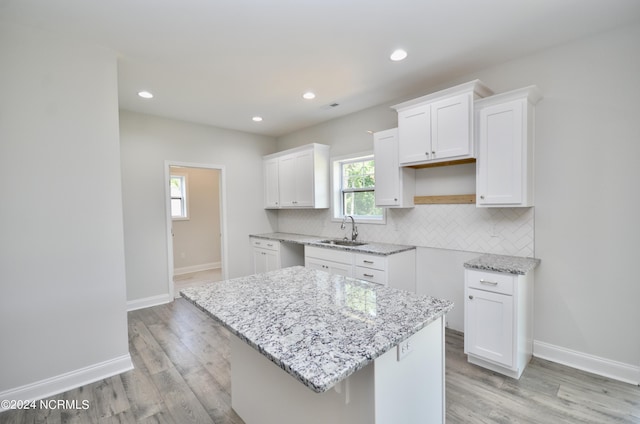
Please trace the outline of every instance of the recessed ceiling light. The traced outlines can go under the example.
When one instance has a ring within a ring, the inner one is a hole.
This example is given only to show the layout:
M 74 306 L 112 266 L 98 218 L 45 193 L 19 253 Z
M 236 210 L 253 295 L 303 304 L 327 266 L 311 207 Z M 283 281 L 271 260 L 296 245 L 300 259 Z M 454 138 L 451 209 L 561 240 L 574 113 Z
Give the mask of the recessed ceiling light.
M 153 94 L 147 91 L 140 91 L 139 93 L 138 91 L 138 96 L 139 96 L 146 99 L 150 99 L 154 97 Z
M 255 122 L 259 122 L 263 121 L 263 118 L 259 116 L 255 116 L 251 119 Z
M 397 49 L 390 55 L 390 59 L 393 61 L 400 61 L 406 58 L 407 57 L 407 53 L 405 50 L 401 49 Z
M 303 94 L 303 98 L 309 100 L 314 99 L 316 97 L 315 93 L 311 92 L 307 92 Z

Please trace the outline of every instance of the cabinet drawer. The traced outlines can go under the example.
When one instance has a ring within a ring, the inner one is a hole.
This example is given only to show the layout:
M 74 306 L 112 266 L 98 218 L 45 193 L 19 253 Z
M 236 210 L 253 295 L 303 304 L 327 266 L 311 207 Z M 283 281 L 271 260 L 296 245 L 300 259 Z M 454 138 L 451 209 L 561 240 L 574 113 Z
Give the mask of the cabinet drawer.
M 466 285 L 470 288 L 474 288 L 486 291 L 511 295 L 514 293 L 514 287 L 516 276 L 508 274 L 484 271 L 472 270 L 466 269 Z
M 252 238 L 251 241 L 252 246 L 255 247 L 270 250 L 279 251 L 280 249 L 280 242 L 271 240 L 261 239 Z
M 311 257 L 331 261 L 345 264 L 349 265 L 353 265 L 353 253 L 334 249 L 327 248 L 323 248 L 311 246 L 305 246 L 305 257 Z
M 386 257 L 376 255 L 360 254 L 355 254 L 355 265 L 359 267 L 363 267 L 385 271 L 387 267 L 387 262 Z
M 386 284 L 386 274 L 384 270 L 379 270 L 358 266 L 356 266 L 355 269 L 354 278 L 362 279 L 371 282 L 384 285 Z

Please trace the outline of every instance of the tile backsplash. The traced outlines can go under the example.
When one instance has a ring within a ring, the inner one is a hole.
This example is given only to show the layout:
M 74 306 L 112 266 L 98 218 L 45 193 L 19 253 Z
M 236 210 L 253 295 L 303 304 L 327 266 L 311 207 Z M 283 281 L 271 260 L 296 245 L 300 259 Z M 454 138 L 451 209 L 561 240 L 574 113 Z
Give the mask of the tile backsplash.
M 390 243 L 414 245 L 425 247 L 529 257 L 534 257 L 534 208 L 478 208 L 474 205 L 463 204 L 451 205 L 420 205 L 410 209 L 387 209 L 387 224 L 357 224 L 359 232 L 359 239 Z M 346 230 L 340 230 L 340 222 L 332 220 L 330 210 L 284 210 L 278 210 L 278 231 L 283 232 L 335 237 L 350 236 L 350 224 Z

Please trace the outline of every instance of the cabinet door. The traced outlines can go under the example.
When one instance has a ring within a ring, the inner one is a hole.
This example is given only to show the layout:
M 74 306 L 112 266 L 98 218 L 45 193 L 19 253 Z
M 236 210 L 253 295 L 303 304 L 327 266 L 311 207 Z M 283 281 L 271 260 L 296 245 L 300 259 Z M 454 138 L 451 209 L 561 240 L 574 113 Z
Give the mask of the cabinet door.
M 275 251 L 265 251 L 266 272 L 267 271 L 271 271 L 275 270 L 280 269 L 280 259 L 279 252 Z
M 314 173 L 313 150 L 294 153 L 280 157 L 278 165 L 280 207 L 314 207 Z
M 514 367 L 514 350 L 513 337 L 514 329 L 513 306 L 513 297 L 508 295 L 494 293 L 467 287 L 465 303 L 465 353 L 472 354 L 478 357 L 512 368 Z
M 314 161 L 312 149 L 307 151 L 296 154 L 294 160 L 294 179 L 293 183 L 295 184 L 295 206 L 302 207 L 310 207 L 314 206 Z
M 253 248 L 254 273 L 261 273 L 275 270 L 280 268 L 280 260 L 278 251 L 257 248 Z
M 305 257 L 305 267 L 313 269 L 321 270 L 329 273 L 341 275 L 351 277 L 353 276 L 353 269 L 352 265 L 344 264 L 336 262 L 324 260 L 319 258 Z
M 419 162 L 423 162 L 431 158 L 431 106 L 427 104 L 418 106 L 398 112 L 399 163 L 402 164 L 407 164 Z
M 523 203 L 523 146 L 523 101 L 514 101 L 508 103 L 485 107 L 480 110 L 478 118 L 478 139 L 479 149 L 477 165 L 477 204 L 482 205 L 517 205 Z
M 277 158 L 265 160 L 263 163 L 265 203 L 265 208 L 279 208 L 279 159 Z
M 401 192 L 400 187 L 400 172 L 398 158 L 398 144 L 397 129 L 391 129 L 374 134 L 375 181 L 375 202 L 376 206 L 398 206 L 400 203 Z
M 329 266 L 329 272 L 333 274 L 336 274 L 349 277 L 353 277 L 353 267 L 350 265 L 338 263 L 330 263 Z
M 253 248 L 253 255 L 254 273 L 262 273 L 267 271 L 267 263 L 264 249 Z
M 472 139 L 471 94 L 464 94 L 445 99 L 431 104 L 431 160 L 437 160 L 462 156 L 468 156 L 473 154 L 472 147 Z
M 321 260 L 315 258 L 305 257 L 305 267 L 307 268 L 319 270 L 326 271 L 328 272 L 328 268 L 326 265 L 326 261 Z
M 286 155 L 279 158 L 278 168 L 279 182 L 279 189 L 280 205 L 283 207 L 295 206 L 296 189 L 295 184 L 295 157 L 292 153 L 291 155 Z

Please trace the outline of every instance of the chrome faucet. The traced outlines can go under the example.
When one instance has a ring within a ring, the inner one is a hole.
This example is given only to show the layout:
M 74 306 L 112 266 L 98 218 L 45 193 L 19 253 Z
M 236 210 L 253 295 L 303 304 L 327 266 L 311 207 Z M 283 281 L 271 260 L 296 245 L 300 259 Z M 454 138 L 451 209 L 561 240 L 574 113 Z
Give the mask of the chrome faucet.
M 343 231 L 345 228 L 345 222 L 347 218 L 350 218 L 352 223 L 352 235 L 351 237 L 352 241 L 356 241 L 358 235 L 358 231 L 356 226 L 355 225 L 355 221 L 353 217 L 349 215 L 350 216 L 344 216 L 344 217 L 340 227 Z

